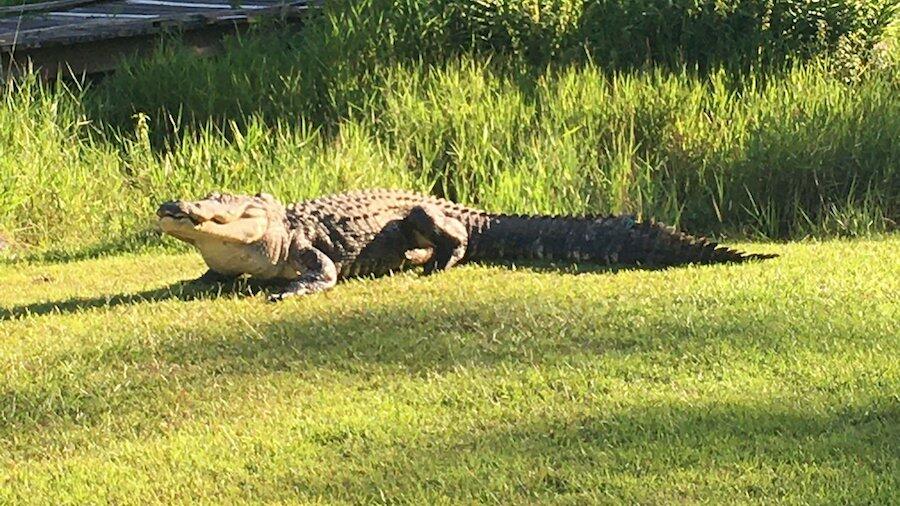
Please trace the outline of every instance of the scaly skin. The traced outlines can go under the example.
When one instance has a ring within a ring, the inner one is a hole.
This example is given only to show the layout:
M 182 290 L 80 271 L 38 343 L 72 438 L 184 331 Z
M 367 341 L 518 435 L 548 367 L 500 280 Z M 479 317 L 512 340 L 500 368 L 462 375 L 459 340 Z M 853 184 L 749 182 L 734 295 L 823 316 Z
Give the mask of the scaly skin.
M 284 290 L 271 296 L 273 300 L 325 290 L 342 278 L 352 276 L 379 275 L 421 264 L 427 274 L 452 267 L 459 262 L 534 259 L 631 265 L 668 266 L 696 263 L 742 262 L 747 260 L 771 258 L 776 255 L 747 255 L 653 222 L 638 222 L 631 216 L 583 217 L 519 216 L 489 213 L 434 197 L 398 190 L 369 190 L 329 196 L 284 206 L 265 193 L 253 197 L 215 194 L 197 202 L 165 202 L 157 211 L 162 231 L 197 246 L 210 268 L 198 281 L 217 281 L 245 274 L 260 278 L 285 280 Z

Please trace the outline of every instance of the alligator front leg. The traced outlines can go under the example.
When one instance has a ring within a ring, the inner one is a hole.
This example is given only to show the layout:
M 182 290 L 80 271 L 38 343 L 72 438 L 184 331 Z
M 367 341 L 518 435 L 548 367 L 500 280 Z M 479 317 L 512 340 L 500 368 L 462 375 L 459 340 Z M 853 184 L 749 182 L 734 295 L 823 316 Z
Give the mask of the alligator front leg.
M 448 269 L 460 261 L 465 254 L 468 241 L 468 234 L 464 225 L 458 220 L 448 217 L 439 209 L 433 206 L 417 206 L 412 208 L 401 224 L 405 232 L 419 248 L 429 248 L 433 250 L 432 257 L 424 264 L 424 273 L 428 275 L 438 271 Z
M 304 295 L 322 291 L 332 288 L 336 284 L 338 276 L 336 268 L 332 260 L 319 250 L 302 241 L 295 240 L 291 247 L 288 260 L 293 268 L 302 273 L 299 278 L 286 284 L 281 291 L 270 295 L 268 300 L 272 302 L 295 296 Z

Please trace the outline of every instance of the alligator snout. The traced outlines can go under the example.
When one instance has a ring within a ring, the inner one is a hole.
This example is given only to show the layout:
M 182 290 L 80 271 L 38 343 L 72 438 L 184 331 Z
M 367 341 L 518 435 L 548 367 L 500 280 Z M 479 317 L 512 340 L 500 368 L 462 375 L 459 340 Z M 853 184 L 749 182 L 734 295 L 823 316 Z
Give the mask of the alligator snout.
M 169 201 L 160 205 L 156 212 L 157 216 L 161 218 L 164 217 L 172 217 L 176 218 L 187 217 L 189 213 L 182 201 Z
M 208 220 L 208 217 L 204 216 L 195 205 L 189 202 L 181 201 L 170 201 L 164 203 L 158 208 L 156 213 L 159 218 L 169 217 L 177 219 L 187 218 L 196 223 Z

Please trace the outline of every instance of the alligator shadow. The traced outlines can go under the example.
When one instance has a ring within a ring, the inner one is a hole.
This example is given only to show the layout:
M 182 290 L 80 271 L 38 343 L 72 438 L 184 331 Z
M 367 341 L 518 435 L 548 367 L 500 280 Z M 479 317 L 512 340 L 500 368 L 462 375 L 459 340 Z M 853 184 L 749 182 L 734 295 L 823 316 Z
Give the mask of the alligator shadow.
M 835 414 L 820 414 L 812 410 L 776 408 L 750 403 L 731 402 L 694 405 L 668 403 L 622 408 L 592 406 L 588 415 L 524 417 L 516 423 L 429 439 L 426 444 L 414 444 L 397 453 L 377 448 L 371 452 L 384 455 L 376 471 L 362 475 L 349 465 L 326 477 L 281 476 L 284 488 L 301 486 L 317 495 L 380 498 L 371 494 L 374 489 L 389 500 L 420 492 L 407 484 L 420 482 L 401 478 L 440 476 L 442 489 L 465 495 L 473 482 L 486 484 L 481 489 L 516 497 L 566 497 L 592 497 L 600 489 L 608 499 L 627 492 L 622 483 L 638 483 L 652 476 L 664 483 L 684 481 L 686 476 L 702 476 L 717 470 L 766 468 L 786 459 L 819 471 L 811 473 L 814 480 L 828 479 L 826 470 L 839 469 L 845 484 L 863 483 L 862 476 L 871 473 L 878 476 L 890 468 L 891 450 L 897 447 L 886 428 L 891 416 L 890 410 L 876 404 L 838 407 Z M 804 491 L 786 492 L 777 479 L 752 479 L 745 475 L 735 479 L 735 486 L 745 487 L 749 497 L 802 497 Z M 321 446 L 345 447 L 347 437 L 335 429 L 325 429 L 312 435 Z M 648 488 L 639 492 L 643 503 L 671 502 L 672 491 Z M 876 487 L 854 486 L 853 493 L 877 503 L 885 498 Z M 518 493 L 495 486 L 516 481 Z M 493 465 L 472 466 L 472 460 L 490 458 Z M 855 464 L 862 454 L 871 467 Z M 600 455 L 616 455 L 609 463 Z M 468 502 L 455 495 L 456 502 Z
M 227 296 L 239 297 L 252 296 L 269 291 L 274 284 L 245 279 L 241 279 L 234 282 L 209 285 L 196 285 L 188 281 L 177 282 L 155 289 L 131 293 L 123 293 L 82 298 L 72 298 L 63 300 L 34 303 L 7 308 L 0 308 L 0 322 L 27 316 L 42 315 L 53 313 L 72 313 L 95 308 L 105 308 L 156 302 L 175 299 L 185 301 Z
M 97 308 L 105 308 L 173 300 L 188 301 L 221 297 L 249 297 L 270 293 L 274 287 L 280 286 L 278 282 L 242 278 L 235 281 L 209 285 L 196 285 L 188 281 L 177 282 L 158 288 L 139 292 L 125 293 L 33 303 L 6 308 L 0 308 L 0 321 L 6 321 L 28 316 L 71 313 Z M 625 265 L 581 264 L 560 264 L 536 261 L 502 261 L 480 262 L 469 264 L 496 267 L 540 273 L 553 273 L 569 275 L 602 274 L 615 274 L 621 271 L 644 270 L 662 270 L 666 267 Z M 375 276 L 351 276 L 347 279 L 371 279 Z M 409 266 L 405 270 L 415 267 Z

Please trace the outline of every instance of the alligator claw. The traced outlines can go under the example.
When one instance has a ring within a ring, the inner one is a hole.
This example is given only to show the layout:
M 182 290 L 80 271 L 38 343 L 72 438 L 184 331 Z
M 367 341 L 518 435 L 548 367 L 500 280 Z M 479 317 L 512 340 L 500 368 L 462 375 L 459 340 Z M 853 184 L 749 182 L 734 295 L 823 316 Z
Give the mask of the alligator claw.
M 271 303 L 278 302 L 293 295 L 298 295 L 294 293 L 275 293 L 273 294 L 269 294 L 267 298 L 267 302 Z
M 267 302 L 278 302 L 288 298 L 305 295 L 312 293 L 312 291 L 306 288 L 299 288 L 295 290 L 289 290 L 276 293 L 269 294 L 267 298 Z

